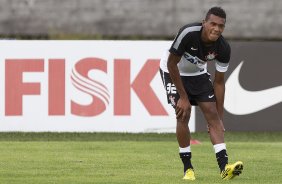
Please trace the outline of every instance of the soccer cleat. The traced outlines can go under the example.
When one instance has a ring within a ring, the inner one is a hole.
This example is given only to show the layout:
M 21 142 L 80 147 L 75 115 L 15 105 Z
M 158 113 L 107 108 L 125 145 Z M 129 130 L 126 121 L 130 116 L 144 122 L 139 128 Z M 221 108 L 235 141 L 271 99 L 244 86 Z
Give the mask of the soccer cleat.
M 191 169 L 187 169 L 184 175 L 183 180 L 195 180 L 195 175 L 194 170 L 190 168 Z
M 228 180 L 232 179 L 236 176 L 240 176 L 238 175 L 241 174 L 243 169 L 243 163 L 240 161 L 238 161 L 233 164 L 228 164 L 226 165 L 224 170 L 221 173 L 221 178 L 224 180 Z

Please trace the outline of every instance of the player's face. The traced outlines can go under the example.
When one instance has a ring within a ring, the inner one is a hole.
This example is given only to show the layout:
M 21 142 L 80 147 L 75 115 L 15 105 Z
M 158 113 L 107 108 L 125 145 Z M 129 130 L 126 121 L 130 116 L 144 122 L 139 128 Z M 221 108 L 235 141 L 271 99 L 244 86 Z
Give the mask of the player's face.
M 211 14 L 208 19 L 203 21 L 203 32 L 202 37 L 203 41 L 208 42 L 213 42 L 217 40 L 220 36 L 224 30 L 225 26 L 225 19 L 212 14 Z

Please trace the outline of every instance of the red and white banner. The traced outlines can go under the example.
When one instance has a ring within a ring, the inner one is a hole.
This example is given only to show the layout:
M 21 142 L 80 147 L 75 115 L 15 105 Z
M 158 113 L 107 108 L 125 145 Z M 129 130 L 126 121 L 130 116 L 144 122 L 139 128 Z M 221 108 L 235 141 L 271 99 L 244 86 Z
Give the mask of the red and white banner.
M 169 48 L 171 42 L 163 41 L 11 41 L 0 41 L 1 54 L 0 59 L 0 131 L 19 131 L 96 132 L 175 132 L 175 118 L 174 111 L 166 101 L 165 91 L 159 73 L 159 61 L 165 50 Z M 194 108 L 189 125 L 191 130 L 195 132 Z

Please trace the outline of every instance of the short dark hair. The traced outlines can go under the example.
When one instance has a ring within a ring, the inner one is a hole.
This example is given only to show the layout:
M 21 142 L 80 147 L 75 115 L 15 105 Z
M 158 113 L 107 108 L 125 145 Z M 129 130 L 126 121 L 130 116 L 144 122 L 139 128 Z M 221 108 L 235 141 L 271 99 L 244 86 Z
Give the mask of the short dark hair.
M 210 8 L 206 15 L 205 20 L 208 20 L 210 15 L 212 14 L 219 17 L 226 19 L 226 14 L 224 10 L 220 7 L 214 7 Z

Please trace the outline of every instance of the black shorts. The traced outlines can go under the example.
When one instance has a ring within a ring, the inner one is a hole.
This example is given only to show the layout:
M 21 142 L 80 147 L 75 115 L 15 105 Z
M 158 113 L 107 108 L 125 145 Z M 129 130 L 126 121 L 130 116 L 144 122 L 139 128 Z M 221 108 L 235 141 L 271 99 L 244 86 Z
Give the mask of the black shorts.
M 196 102 L 216 102 L 216 98 L 215 98 L 213 86 L 210 78 L 210 74 L 207 73 L 196 76 L 181 76 L 182 81 L 186 92 L 190 101 L 191 105 L 197 106 L 199 104 Z M 169 103 L 175 108 L 177 102 L 179 98 L 179 95 L 174 84 L 172 82 L 169 73 L 165 72 L 160 69 L 160 72 L 163 83 L 166 91 L 168 104 Z

